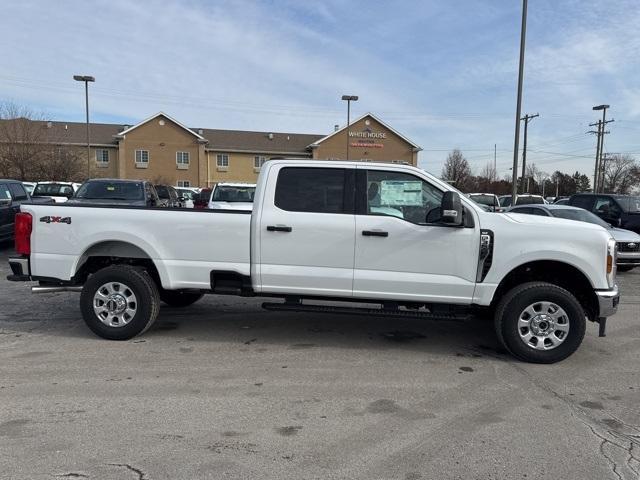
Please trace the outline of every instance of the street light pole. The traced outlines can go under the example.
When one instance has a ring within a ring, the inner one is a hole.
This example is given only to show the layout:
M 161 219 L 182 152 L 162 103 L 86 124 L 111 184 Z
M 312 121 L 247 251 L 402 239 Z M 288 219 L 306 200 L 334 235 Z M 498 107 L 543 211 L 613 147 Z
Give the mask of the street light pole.
M 349 136 L 350 118 L 350 101 L 357 101 L 359 97 L 354 95 L 344 95 L 340 98 L 344 101 L 347 101 L 347 119 L 346 136 L 347 140 L 346 151 L 346 160 L 349 161 L 349 154 L 350 140 Z
M 89 115 L 88 92 L 88 82 L 95 82 L 95 78 L 93 76 L 79 75 L 74 75 L 73 78 L 74 80 L 84 82 L 85 86 L 85 98 L 86 120 L 86 130 L 87 152 L 87 178 L 90 178 L 90 130 Z
M 516 205 L 517 191 L 518 163 L 519 142 L 520 124 L 521 111 L 522 91 L 524 67 L 525 41 L 526 35 L 527 1 L 528 0 L 523 0 L 521 30 L 520 51 L 517 96 L 517 103 L 515 119 L 515 128 L 514 147 L 513 160 L 512 183 L 512 205 Z

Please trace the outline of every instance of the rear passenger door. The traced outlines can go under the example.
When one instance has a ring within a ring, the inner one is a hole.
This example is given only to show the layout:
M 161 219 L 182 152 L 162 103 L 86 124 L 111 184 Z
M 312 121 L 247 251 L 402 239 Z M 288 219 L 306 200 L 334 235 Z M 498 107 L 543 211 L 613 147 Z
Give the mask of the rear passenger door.
M 276 165 L 270 170 L 258 223 L 259 232 L 252 233 L 259 235 L 259 259 L 251 259 L 258 264 L 262 292 L 323 296 L 336 296 L 351 297 L 352 291 L 355 235 L 354 197 L 355 169 L 341 166 L 325 167 Z

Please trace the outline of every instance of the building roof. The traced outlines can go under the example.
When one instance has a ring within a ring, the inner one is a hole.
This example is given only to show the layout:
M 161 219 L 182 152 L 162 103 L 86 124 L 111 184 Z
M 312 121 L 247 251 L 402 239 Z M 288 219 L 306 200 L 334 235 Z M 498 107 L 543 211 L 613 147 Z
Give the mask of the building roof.
M 195 136 L 200 140 L 205 140 L 201 135 L 197 133 L 192 129 L 188 128 L 178 121 L 163 112 L 159 112 L 140 122 L 135 125 L 130 127 L 119 133 L 120 136 L 124 136 L 131 131 L 139 127 L 160 116 L 164 117 L 189 133 Z M 164 124 L 163 122 L 161 119 L 161 123 Z
M 51 143 L 72 144 L 79 144 L 86 145 L 86 123 L 82 122 L 38 121 L 31 121 L 40 125 L 44 132 L 42 136 L 43 140 Z M 124 130 L 124 126 L 118 124 L 90 123 L 90 143 L 93 145 L 101 145 L 116 144 L 115 135 Z M 8 123 L 16 120 L 0 120 L 0 125 Z M 0 136 L 3 130 L 0 127 Z
M 310 144 L 323 137 L 323 135 L 293 133 L 242 131 L 234 130 L 202 129 L 202 134 L 209 142 L 206 148 L 212 150 L 219 150 L 280 153 L 293 153 L 304 154 L 308 153 L 308 148 Z
M 350 122 L 350 127 L 353 127 L 354 124 L 367 117 L 370 117 L 396 135 L 414 147 L 415 151 L 420 151 L 423 149 L 414 142 L 398 132 L 386 123 L 376 116 L 370 112 L 368 112 Z M 315 149 L 318 145 L 322 142 L 346 129 L 347 124 L 328 135 L 322 137 L 317 140 L 308 146 Z

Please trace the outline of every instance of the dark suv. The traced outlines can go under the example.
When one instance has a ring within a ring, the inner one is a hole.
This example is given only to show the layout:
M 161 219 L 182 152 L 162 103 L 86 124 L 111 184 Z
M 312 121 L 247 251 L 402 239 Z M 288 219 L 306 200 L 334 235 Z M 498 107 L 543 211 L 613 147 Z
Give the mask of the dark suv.
M 150 182 L 141 180 L 107 179 L 93 179 L 85 181 L 73 197 L 66 202 L 70 205 L 77 204 L 123 206 L 154 207 L 163 206 L 154 187 Z
M 14 221 L 15 215 L 20 209 L 20 205 L 27 202 L 40 203 L 54 203 L 50 197 L 42 197 L 37 199 L 32 199 L 20 181 L 14 180 L 6 180 L 0 179 L 0 241 L 9 240 L 13 238 L 14 234 Z
M 569 200 L 569 205 L 579 207 L 592 212 L 611 225 L 640 233 L 640 197 L 635 196 L 608 194 L 595 194 L 583 193 L 571 196 Z

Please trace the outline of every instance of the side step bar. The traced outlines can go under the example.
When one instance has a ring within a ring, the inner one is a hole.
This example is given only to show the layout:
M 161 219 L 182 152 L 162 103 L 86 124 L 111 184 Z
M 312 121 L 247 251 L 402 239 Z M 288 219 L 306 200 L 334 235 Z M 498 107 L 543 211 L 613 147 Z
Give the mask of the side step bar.
M 31 287 L 31 292 L 35 294 L 38 293 L 47 293 L 70 292 L 81 292 L 83 287 L 81 286 L 57 286 L 51 285 L 53 286 L 35 286 Z
M 337 306 L 314 305 L 291 302 L 278 303 L 266 302 L 262 304 L 262 308 L 271 311 L 288 311 L 314 313 L 347 314 L 357 315 L 395 317 L 408 318 L 417 318 L 429 320 L 448 321 L 465 321 L 472 317 L 471 313 L 437 312 L 433 312 L 395 309 Z

